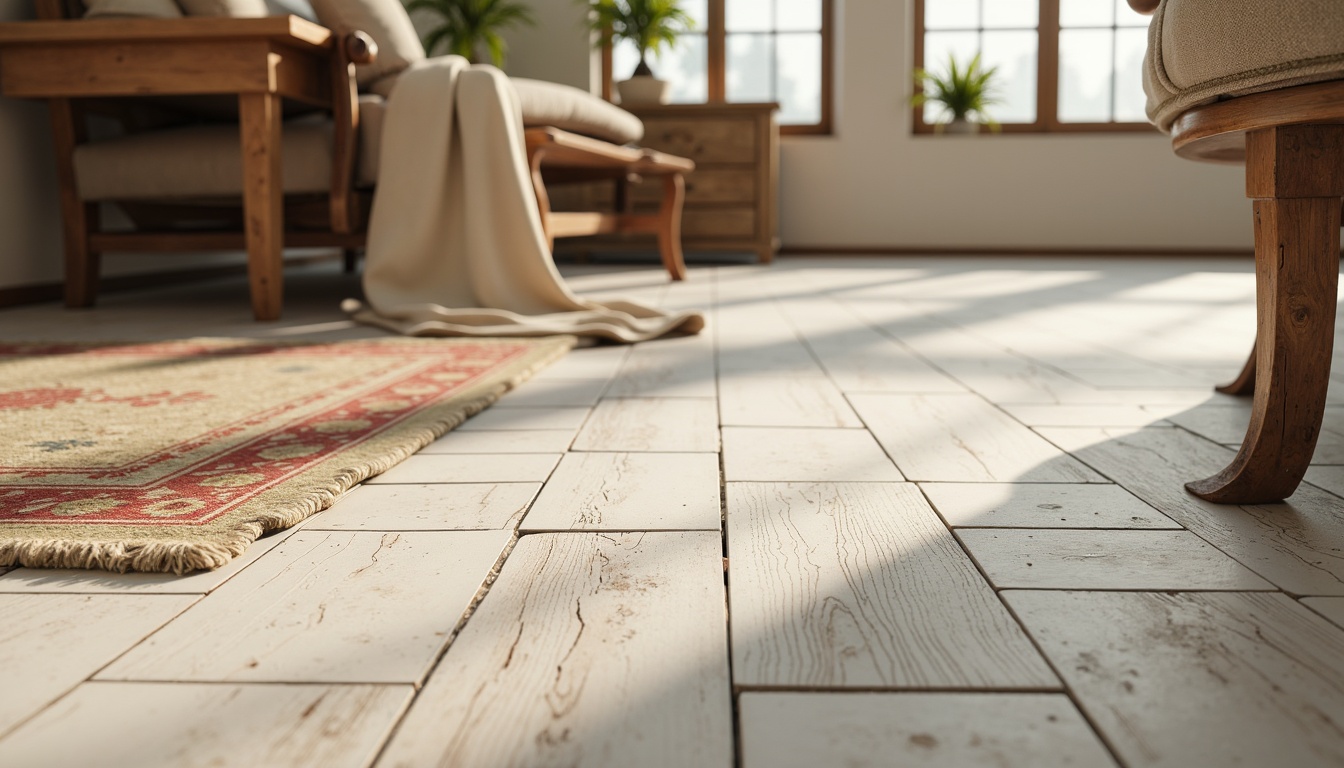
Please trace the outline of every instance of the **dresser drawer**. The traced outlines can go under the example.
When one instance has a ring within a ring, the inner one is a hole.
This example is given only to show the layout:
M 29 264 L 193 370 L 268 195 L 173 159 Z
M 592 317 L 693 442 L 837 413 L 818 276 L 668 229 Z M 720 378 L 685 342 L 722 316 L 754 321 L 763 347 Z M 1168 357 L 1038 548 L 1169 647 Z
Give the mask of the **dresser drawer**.
M 704 209 L 686 208 L 683 213 L 682 230 L 683 236 L 687 238 L 753 238 L 756 234 L 756 212 L 750 208 L 710 208 Z
M 757 156 L 757 134 L 755 123 L 749 119 L 680 120 L 659 118 L 655 119 L 645 118 L 645 136 L 641 142 L 643 146 L 691 159 L 698 163 L 755 163 Z
M 686 202 L 691 203 L 725 203 L 754 204 L 757 192 L 756 173 L 753 169 L 705 169 L 696 171 L 686 176 Z M 631 187 L 632 195 L 637 202 L 661 202 L 663 185 L 659 179 L 649 178 L 643 183 Z

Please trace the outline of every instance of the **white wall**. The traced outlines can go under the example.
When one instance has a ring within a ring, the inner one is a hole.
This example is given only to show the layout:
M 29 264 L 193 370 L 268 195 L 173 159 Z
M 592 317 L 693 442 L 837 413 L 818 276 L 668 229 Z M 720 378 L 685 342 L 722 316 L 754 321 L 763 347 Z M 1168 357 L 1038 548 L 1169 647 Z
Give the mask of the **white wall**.
M 906 0 L 838 0 L 835 134 L 829 137 L 784 137 L 781 162 L 781 237 L 786 246 L 1025 248 L 1250 248 L 1251 220 L 1240 169 L 1177 160 L 1166 137 L 1155 134 L 990 135 L 969 137 L 911 135 L 911 113 L 906 103 L 911 81 L 911 4 Z M 508 72 L 578 85 L 586 81 L 577 69 L 591 59 L 591 80 L 597 81 L 598 61 L 588 56 L 578 0 L 531 0 L 545 26 L 513 35 Z
M 1176 159 L 1166 137 L 1155 134 L 996 135 L 969 137 L 911 135 L 911 112 L 905 104 L 912 75 L 910 3 L 897 0 L 839 0 L 835 136 L 785 138 L 781 158 L 781 234 L 785 245 L 1145 248 L 1250 248 L 1251 218 L 1240 169 Z

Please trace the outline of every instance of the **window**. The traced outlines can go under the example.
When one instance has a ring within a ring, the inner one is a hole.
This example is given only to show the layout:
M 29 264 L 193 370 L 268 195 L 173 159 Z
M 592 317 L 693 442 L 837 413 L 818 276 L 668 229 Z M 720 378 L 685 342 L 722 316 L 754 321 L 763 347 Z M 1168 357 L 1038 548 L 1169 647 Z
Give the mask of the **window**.
M 915 66 L 937 71 L 945 67 L 950 54 L 963 63 L 979 52 L 984 66 L 998 66 L 999 102 L 990 112 L 1006 132 L 1058 132 L 1152 130 L 1145 118 L 1141 75 L 1149 18 L 1131 10 L 1126 0 L 915 0 Z M 916 108 L 915 133 L 930 133 L 938 116 Z
M 832 0 L 685 0 L 681 5 L 696 21 L 696 31 L 682 35 L 675 46 L 649 58 L 649 64 L 658 77 L 671 81 L 672 103 L 779 102 L 778 119 L 783 133 L 829 133 L 831 108 Z M 613 80 L 629 77 L 639 59 L 634 45 L 622 40 L 604 54 L 604 96 L 611 98 Z

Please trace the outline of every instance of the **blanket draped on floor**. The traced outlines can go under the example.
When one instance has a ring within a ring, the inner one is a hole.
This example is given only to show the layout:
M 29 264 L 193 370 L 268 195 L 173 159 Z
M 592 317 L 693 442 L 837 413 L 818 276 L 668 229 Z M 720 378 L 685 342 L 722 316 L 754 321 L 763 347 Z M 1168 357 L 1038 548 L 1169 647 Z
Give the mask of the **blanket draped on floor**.
M 378 183 L 369 226 L 364 284 L 367 306 L 351 301 L 346 306 L 357 320 L 409 335 L 526 336 L 569 334 L 633 343 L 673 332 L 696 333 L 704 327 L 703 316 L 693 312 L 666 313 L 628 301 L 594 302 L 570 293 L 555 267 L 542 227 L 527 163 L 521 109 L 509 80 L 496 68 L 470 65 L 463 57 L 447 56 L 428 60 L 401 74 L 388 102 Z

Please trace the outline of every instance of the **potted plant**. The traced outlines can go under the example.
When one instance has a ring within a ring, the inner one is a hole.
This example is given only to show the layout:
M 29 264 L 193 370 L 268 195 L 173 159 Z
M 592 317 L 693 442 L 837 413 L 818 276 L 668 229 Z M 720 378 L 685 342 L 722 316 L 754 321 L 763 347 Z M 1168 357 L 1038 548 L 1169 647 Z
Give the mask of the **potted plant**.
M 693 28 L 694 21 L 680 6 L 679 0 L 590 0 L 590 25 L 601 37 L 599 44 L 627 40 L 634 44 L 639 53 L 639 62 L 631 78 L 617 83 L 622 103 L 666 103 L 669 83 L 655 77 L 647 62 L 648 53 L 658 53 L 664 45 L 672 46 L 680 34 Z
M 996 67 L 985 69 L 981 68 L 981 58 L 978 52 L 965 67 L 959 65 L 954 55 L 949 55 L 947 71 L 935 74 L 922 69 L 915 70 L 914 79 L 918 90 L 910 99 L 912 105 L 936 104 L 942 106 L 942 114 L 951 118 L 942 128 L 945 132 L 962 134 L 977 133 L 981 124 L 997 129 L 998 125 L 987 113 L 986 108 L 1000 102 L 994 95 Z
M 506 45 L 500 33 L 505 29 L 522 25 L 535 26 L 535 20 L 529 7 L 513 0 L 411 0 L 405 4 L 408 11 L 424 11 L 438 17 L 438 24 L 427 33 L 423 41 L 426 52 L 431 54 L 443 43 L 448 52 L 466 57 L 473 63 L 481 63 L 480 51 L 483 46 L 488 52 L 491 63 L 498 67 L 503 65 Z

